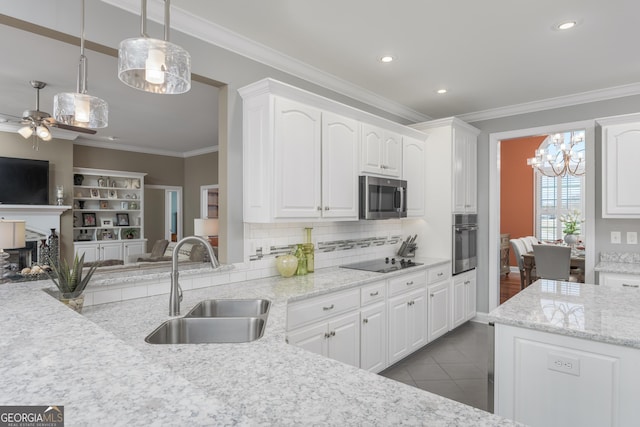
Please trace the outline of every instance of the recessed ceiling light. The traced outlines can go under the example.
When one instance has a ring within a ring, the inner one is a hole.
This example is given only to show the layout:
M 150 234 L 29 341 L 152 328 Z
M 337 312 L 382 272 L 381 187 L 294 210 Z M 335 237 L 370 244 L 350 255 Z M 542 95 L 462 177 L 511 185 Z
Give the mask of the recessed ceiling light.
M 567 20 L 569 21 L 564 21 L 556 25 L 555 28 L 558 30 L 566 30 L 574 28 L 577 24 L 577 22 L 573 20 Z
M 394 61 L 395 58 L 393 56 L 389 55 L 385 55 L 379 58 L 380 62 L 386 63 L 390 63 L 390 62 Z
M 443 89 L 440 89 L 436 90 L 436 93 L 439 94 L 443 94 L 447 93 L 447 89 L 441 88 Z

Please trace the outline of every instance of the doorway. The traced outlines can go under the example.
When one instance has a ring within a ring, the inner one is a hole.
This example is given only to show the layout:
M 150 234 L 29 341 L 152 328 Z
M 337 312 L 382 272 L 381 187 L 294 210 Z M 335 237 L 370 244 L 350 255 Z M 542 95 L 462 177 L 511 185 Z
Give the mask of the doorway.
M 156 240 L 165 239 L 171 242 L 179 241 L 183 236 L 183 204 L 182 186 L 145 185 L 145 231 L 148 241 L 155 242 Z M 162 212 L 162 216 L 157 214 Z
M 585 262 L 585 282 L 594 283 L 595 248 L 595 121 L 582 121 L 495 133 L 489 134 L 489 144 L 491 164 L 489 171 L 489 308 L 489 312 L 500 304 L 500 202 L 501 198 L 500 177 L 501 169 L 500 146 L 502 140 L 563 132 L 569 129 L 585 129 L 586 168 L 585 179 L 585 208 L 584 215 L 585 221 L 583 231 L 586 241 L 592 243 L 586 247 Z

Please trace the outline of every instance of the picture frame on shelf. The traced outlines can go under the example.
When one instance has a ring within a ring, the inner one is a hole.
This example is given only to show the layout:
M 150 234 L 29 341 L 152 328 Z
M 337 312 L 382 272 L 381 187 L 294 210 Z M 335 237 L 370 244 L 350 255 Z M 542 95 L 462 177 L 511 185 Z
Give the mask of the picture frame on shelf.
M 101 219 L 101 226 L 104 227 L 112 227 L 113 225 L 113 220 L 109 218 L 110 219 L 103 219 L 105 218 Z
M 121 209 L 124 210 L 129 210 L 129 202 L 124 201 L 122 202 L 121 203 Z
M 98 189 L 92 188 L 94 189 L 90 189 L 90 197 L 93 198 L 100 198 L 100 194 Z
M 95 227 L 96 225 L 96 214 L 94 213 L 84 212 L 86 213 L 82 213 L 82 226 L 85 227 Z
M 110 230 L 105 229 L 101 231 L 102 240 L 111 240 L 115 239 L 114 233 Z
M 117 199 L 118 197 L 117 190 L 112 189 L 108 191 L 108 198 L 111 199 Z
M 117 213 L 116 216 L 117 226 L 129 226 L 129 217 L 128 213 Z
M 108 209 L 109 207 L 109 202 L 105 200 L 101 200 L 100 203 L 100 209 Z

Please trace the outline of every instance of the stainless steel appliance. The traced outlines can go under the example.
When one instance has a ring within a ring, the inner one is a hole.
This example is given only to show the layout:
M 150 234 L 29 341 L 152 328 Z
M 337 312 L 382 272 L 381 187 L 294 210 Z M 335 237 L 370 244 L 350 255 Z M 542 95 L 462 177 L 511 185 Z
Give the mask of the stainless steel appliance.
M 397 260 L 393 258 L 386 257 L 385 259 L 378 259 L 339 266 L 345 268 L 361 270 L 384 273 L 395 271 L 420 265 L 423 263 L 417 263 L 409 259 L 407 260 L 403 259 Z
M 407 216 L 407 181 L 387 178 L 368 176 L 359 176 L 359 215 L 360 219 L 381 219 L 402 218 Z
M 477 219 L 477 214 L 454 214 L 453 219 L 453 275 L 458 274 L 473 269 L 477 267 L 477 234 L 478 230 Z

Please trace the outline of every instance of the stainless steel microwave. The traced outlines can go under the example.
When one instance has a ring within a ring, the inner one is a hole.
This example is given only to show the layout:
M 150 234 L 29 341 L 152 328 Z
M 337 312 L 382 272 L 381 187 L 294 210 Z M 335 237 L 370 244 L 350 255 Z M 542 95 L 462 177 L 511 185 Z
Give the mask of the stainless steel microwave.
M 368 176 L 359 176 L 359 215 L 360 219 L 383 219 L 402 218 L 407 216 L 407 181 L 380 177 Z

